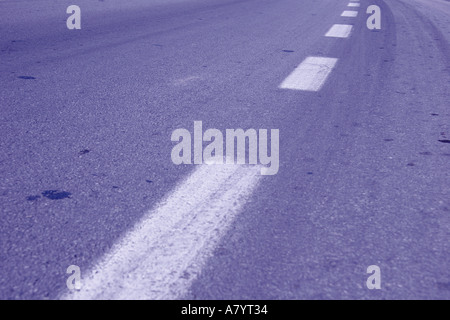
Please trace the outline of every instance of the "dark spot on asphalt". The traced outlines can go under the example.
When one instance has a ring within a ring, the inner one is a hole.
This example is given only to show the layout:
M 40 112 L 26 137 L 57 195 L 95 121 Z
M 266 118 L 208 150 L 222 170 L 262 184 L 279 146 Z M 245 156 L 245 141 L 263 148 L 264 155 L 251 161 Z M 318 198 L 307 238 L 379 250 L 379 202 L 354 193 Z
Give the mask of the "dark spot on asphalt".
M 112 186 L 113 189 L 119 189 L 119 187 L 117 186 Z
M 413 163 L 408 163 L 407 166 L 415 166 L 415 164 Z
M 216 251 L 216 254 L 219 256 L 223 256 L 231 254 L 229 253 L 231 252 L 227 249 L 223 247 L 219 247 Z
M 450 143 L 450 140 L 446 139 L 442 139 L 444 140 L 438 140 L 439 142 L 446 143 Z
M 313 175 L 313 172 L 307 172 L 308 175 Z
M 296 51 L 291 50 L 282 50 L 282 51 L 288 53 L 292 53 Z
M 153 181 L 151 180 L 146 180 L 147 183 L 153 183 Z
M 439 114 L 435 113 L 431 113 L 432 116 L 439 116 Z
M 324 267 L 328 270 L 336 269 L 339 263 L 338 259 L 330 257 L 329 257 L 327 258 L 326 259 Z
M 34 201 L 40 198 L 42 198 L 38 195 L 33 195 L 29 196 L 25 199 L 28 201 Z
M 421 152 L 418 154 L 423 155 L 425 155 L 428 156 L 433 154 L 430 152 Z
M 47 190 L 43 192 L 42 191 L 42 195 L 47 198 L 51 200 L 59 200 L 67 198 L 70 198 L 71 194 L 70 192 L 54 190 Z
M 446 156 L 450 157 L 450 154 L 448 153 L 444 153 L 440 155 L 445 156 Z
M 395 141 L 393 140 L 395 139 L 387 138 L 383 140 L 386 142 L 390 142 Z
M 107 175 L 104 173 L 97 173 L 99 174 L 95 173 L 91 175 L 95 177 L 105 178 Z
M 88 153 L 91 151 L 89 149 L 86 149 L 82 150 L 78 153 L 81 155 L 83 155 Z
M 159 44 L 151 44 L 154 46 L 159 47 L 163 47 L 163 45 Z
M 23 79 L 29 80 L 36 79 L 35 77 L 29 76 L 18 76 L 18 78 Z

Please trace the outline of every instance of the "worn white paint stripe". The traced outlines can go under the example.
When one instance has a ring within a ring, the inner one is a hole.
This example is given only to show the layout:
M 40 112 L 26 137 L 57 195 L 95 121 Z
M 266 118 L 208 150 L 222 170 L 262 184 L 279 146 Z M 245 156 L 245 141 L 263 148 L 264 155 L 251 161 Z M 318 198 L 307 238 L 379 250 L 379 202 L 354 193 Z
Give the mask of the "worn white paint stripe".
M 218 242 L 255 188 L 260 178 L 261 166 L 225 165 L 213 164 L 215 165 L 201 165 L 160 204 L 154 209 L 146 214 L 142 221 L 136 225 L 134 229 L 124 236 L 103 259 L 94 266 L 82 279 L 82 290 L 64 294 L 61 299 L 114 299 L 179 299 L 185 294 L 199 273 L 206 260 L 210 257 Z
M 348 7 L 360 7 L 360 3 L 350 3 L 349 2 Z
M 334 58 L 318 57 L 308 57 L 283 81 L 279 88 L 284 89 L 311 91 L 318 91 L 323 85 L 337 62 L 338 59 Z
M 326 37 L 330 37 L 347 38 L 350 34 L 352 29 L 352 25 L 334 24 L 330 29 L 325 35 Z
M 357 17 L 358 13 L 357 11 L 345 11 L 340 15 L 343 17 Z

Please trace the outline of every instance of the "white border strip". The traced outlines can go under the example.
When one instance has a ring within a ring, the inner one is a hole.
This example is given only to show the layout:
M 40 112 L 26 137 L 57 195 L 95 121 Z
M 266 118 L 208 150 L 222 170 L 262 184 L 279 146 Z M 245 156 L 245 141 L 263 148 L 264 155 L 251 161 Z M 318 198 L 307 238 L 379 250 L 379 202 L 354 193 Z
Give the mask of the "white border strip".
M 351 25 L 338 24 L 334 24 L 330 29 L 325 35 L 327 37 L 345 38 L 349 37 L 350 34 L 353 26 Z
M 320 90 L 329 75 L 337 63 L 338 59 L 334 58 L 318 57 L 308 57 L 283 81 L 279 88 L 283 89 L 287 89 L 309 91 L 316 91 Z
M 358 13 L 358 11 L 345 11 L 340 15 L 343 17 L 357 17 Z
M 260 178 L 261 166 L 215 165 L 201 165 L 164 201 L 153 210 L 147 213 L 141 222 L 119 242 L 112 249 L 84 278 L 82 271 L 82 289 L 64 294 L 61 299 L 79 299 L 83 300 L 102 299 L 120 300 L 125 299 L 180 299 L 187 291 L 214 250 L 219 241 L 254 190 Z

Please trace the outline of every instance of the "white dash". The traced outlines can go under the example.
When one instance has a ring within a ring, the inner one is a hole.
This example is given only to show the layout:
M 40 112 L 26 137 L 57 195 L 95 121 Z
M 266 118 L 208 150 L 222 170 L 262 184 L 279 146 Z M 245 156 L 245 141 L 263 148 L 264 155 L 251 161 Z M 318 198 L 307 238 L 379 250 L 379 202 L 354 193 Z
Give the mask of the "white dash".
M 283 81 L 279 88 L 284 89 L 311 91 L 318 91 L 322 87 L 338 60 L 337 58 L 315 57 L 308 57 Z
M 358 14 L 358 12 L 356 11 L 345 11 L 340 15 L 343 17 L 356 17 Z
M 261 177 L 260 166 L 206 164 L 200 166 L 163 201 L 154 209 L 148 212 L 138 224 L 128 233 L 90 270 L 82 278 L 80 291 L 67 292 L 62 295 L 61 299 L 102 300 L 125 300 L 160 299 L 169 300 L 182 298 L 186 293 L 208 259 L 212 254 L 219 241 L 251 195 Z
M 330 29 L 325 35 L 327 37 L 347 38 L 350 34 L 352 29 L 352 25 L 334 24 Z
M 350 3 L 349 2 L 348 7 L 360 7 L 360 3 Z

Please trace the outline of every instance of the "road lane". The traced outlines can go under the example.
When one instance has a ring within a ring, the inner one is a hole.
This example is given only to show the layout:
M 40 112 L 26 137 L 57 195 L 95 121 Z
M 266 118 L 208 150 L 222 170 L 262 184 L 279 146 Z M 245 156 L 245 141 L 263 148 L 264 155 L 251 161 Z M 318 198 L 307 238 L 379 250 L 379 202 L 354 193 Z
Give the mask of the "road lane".
M 236 224 L 236 230 L 225 238 L 215 258 L 194 286 L 188 298 L 203 299 L 217 297 L 228 299 L 237 296 L 246 299 L 334 299 L 338 298 L 377 299 L 448 298 L 449 228 L 449 200 L 448 149 L 438 139 L 449 131 L 448 92 L 448 54 L 445 28 L 440 35 L 436 27 L 440 21 L 427 20 L 421 12 L 403 2 L 379 3 L 383 13 L 383 31 L 371 33 L 359 26 L 346 42 L 337 42 L 328 55 L 340 58 L 340 62 L 326 86 L 315 96 L 297 94 L 298 105 L 277 111 L 296 122 L 292 128 L 284 127 L 280 174 L 268 183 L 262 183 L 261 198 L 270 200 L 251 203 Z M 382 291 L 369 291 L 365 286 L 367 265 L 379 264 L 382 274 Z M 359 15 L 358 22 L 364 25 L 364 18 Z M 440 79 L 439 83 L 425 79 Z M 283 194 L 276 191 L 282 188 Z
M 81 291 L 68 292 L 61 298 L 82 300 L 101 299 L 138 299 L 179 299 L 184 296 L 214 249 L 216 244 L 227 230 L 256 187 L 260 178 L 258 166 L 224 165 L 215 164 L 208 166 L 200 166 L 152 211 L 147 213 L 140 222 L 114 246 L 113 250 L 106 255 L 84 276 Z
M 55 7 L 48 6 L 48 20 L 41 18 L 38 29 L 15 21 L 2 40 L 2 121 L 2 184 L 2 255 L 6 257 L 1 272 L 9 276 L 1 279 L 2 297 L 22 298 L 39 297 L 55 298 L 65 289 L 66 267 L 75 264 L 85 270 L 110 249 L 118 238 L 135 224 L 147 211 L 172 190 L 173 186 L 194 168 L 186 166 L 178 168 L 171 163 L 171 132 L 179 127 L 189 128 L 195 120 L 205 120 L 205 126 L 223 129 L 245 127 L 271 128 L 271 123 L 258 120 L 273 111 L 273 102 L 266 101 L 268 89 L 277 92 L 277 86 L 328 28 L 324 21 L 331 19 L 338 4 L 264 1 L 230 1 L 200 2 L 195 5 L 188 1 L 170 6 L 152 7 L 141 10 L 123 8 L 119 11 L 84 11 L 81 33 L 72 33 L 65 29 L 66 13 L 60 20 L 61 28 L 53 18 Z M 43 195 L 62 195 L 60 200 L 49 199 Z M 35 12 L 24 10 L 24 21 Z M 30 76 L 36 79 L 24 80 L 17 76 Z M 15 6 L 10 16 L 20 14 Z M 284 49 L 295 49 L 295 57 Z M 270 74 L 279 75 L 267 80 Z M 62 1 L 59 6 L 66 11 Z

